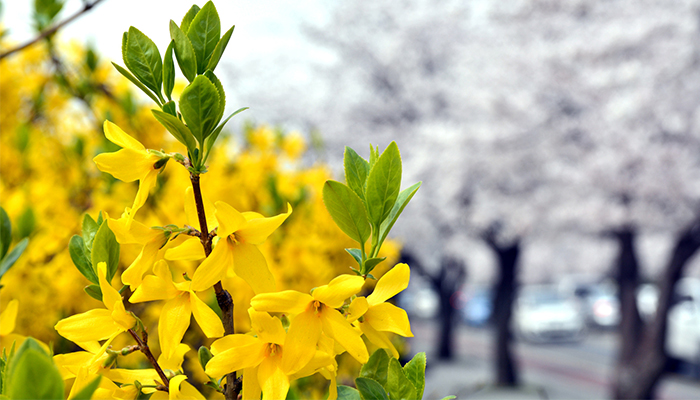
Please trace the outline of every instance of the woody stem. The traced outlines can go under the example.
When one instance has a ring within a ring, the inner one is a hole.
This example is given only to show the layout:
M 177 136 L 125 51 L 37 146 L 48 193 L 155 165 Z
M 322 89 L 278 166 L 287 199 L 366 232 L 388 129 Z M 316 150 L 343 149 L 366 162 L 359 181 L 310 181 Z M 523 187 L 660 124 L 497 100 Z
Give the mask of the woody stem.
M 201 190 L 199 174 L 190 174 L 190 178 L 192 185 L 200 228 L 200 239 L 206 256 L 210 256 L 212 249 L 212 237 L 209 233 Z M 234 333 L 234 306 L 231 295 L 223 288 L 221 280 L 214 285 L 217 301 L 222 312 L 222 320 L 226 336 Z M 240 385 L 236 378 L 236 372 L 231 372 L 227 377 L 227 383 L 225 387 L 224 393 L 226 400 L 233 400 L 237 399 L 240 389 Z
M 150 350 L 146 340 L 142 340 L 138 335 L 133 329 L 129 329 L 128 331 L 131 336 L 135 339 L 138 345 L 140 351 L 146 356 L 157 372 L 162 381 L 165 391 L 168 391 L 169 385 L 169 380 L 155 358 Z

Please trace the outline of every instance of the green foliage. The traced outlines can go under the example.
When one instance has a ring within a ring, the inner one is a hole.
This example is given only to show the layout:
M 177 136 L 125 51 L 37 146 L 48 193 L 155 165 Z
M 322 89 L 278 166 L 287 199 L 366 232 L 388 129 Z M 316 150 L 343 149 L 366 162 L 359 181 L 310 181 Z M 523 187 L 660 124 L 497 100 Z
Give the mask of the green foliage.
M 221 29 L 219 16 L 213 3 L 209 1 L 197 13 L 186 31 L 195 53 L 197 62 L 197 70 L 198 74 L 203 74 L 214 51 L 220 39 L 220 35 Z
M 345 147 L 344 160 L 346 184 L 328 180 L 324 186 L 323 195 L 325 205 L 334 221 L 347 235 L 360 244 L 360 249 L 346 249 L 358 262 L 359 268 L 356 272 L 365 277 L 384 259 L 376 257 L 389 232 L 406 206 L 420 186 L 419 182 L 400 192 L 402 164 L 398 146 L 393 141 L 380 156 L 378 148 L 370 145 L 370 161 L 365 160 L 349 147 Z M 372 239 L 370 251 L 365 253 L 365 243 L 371 235 Z
M 166 50 L 163 63 L 163 88 L 166 96 L 170 101 L 175 81 L 175 69 L 173 59 L 173 55 L 174 41 L 171 41 Z
M 204 139 L 211 134 L 219 121 L 216 118 L 219 113 L 219 95 L 216 86 L 209 79 L 204 76 L 198 76 L 184 89 L 180 99 L 180 111 L 191 132 L 200 144 L 204 143 Z
M 201 365 L 203 369 L 206 368 L 207 363 L 213 358 L 213 356 L 209 349 L 205 346 L 201 346 L 198 350 L 198 358 Z
M 125 64 L 138 80 L 142 83 L 160 98 L 163 75 L 163 65 L 160 53 L 154 42 L 139 30 L 132 26 L 128 31 L 125 44 L 123 43 L 126 47 L 122 49 Z
M 196 147 L 196 143 L 193 134 L 187 126 L 175 116 L 168 113 L 157 110 L 151 110 L 155 118 L 180 142 L 186 146 L 188 150 L 193 151 Z
M 12 399 L 62 399 L 64 395 L 64 382 L 50 355 L 41 346 L 34 338 L 27 338 L 19 348 L 15 354 L 10 356 L 5 362 L 7 363 L 2 386 L 3 394 Z
M 35 228 L 36 224 L 36 219 L 32 207 L 27 207 L 19 216 L 16 221 L 16 228 L 14 232 L 14 236 L 18 239 L 26 238 L 31 235 Z
M 25 237 L 17 243 L 11 251 L 9 251 L 13 236 L 11 222 L 7 214 L 4 209 L 0 207 L 0 278 L 15 264 L 17 260 L 25 250 L 28 244 L 29 239 Z
M 42 31 L 50 26 L 64 6 L 64 1 L 56 0 L 34 0 L 34 12 L 33 16 L 34 22 L 34 26 L 37 31 Z
M 113 232 L 111 231 L 107 222 L 100 213 L 96 222 L 89 214 L 84 216 L 82 227 L 82 236 L 76 235 L 72 236 L 69 242 L 69 253 L 73 262 L 76 267 L 92 284 L 84 288 L 85 292 L 97 300 L 101 300 L 102 298 L 97 271 L 97 264 L 100 262 L 105 262 L 107 266 L 107 280 L 110 282 L 117 270 L 119 259 L 120 247 Z
M 192 44 L 186 35 L 176 23 L 171 20 L 170 23 L 170 36 L 174 44 L 174 49 L 178 64 L 184 76 L 191 82 L 193 81 L 197 73 L 197 59 Z
M 224 34 L 218 42 L 210 58 L 206 67 L 206 70 L 213 71 L 216 67 L 227 45 L 234 30 L 235 26 L 233 26 Z
M 344 232 L 351 238 L 359 243 L 363 248 L 365 243 L 371 235 L 371 228 L 362 199 L 355 194 L 349 187 L 339 182 L 329 180 L 324 184 L 323 191 L 323 201 L 332 218 L 339 227 Z
M 370 356 L 368 361 L 362 368 L 358 377 L 355 382 L 360 397 L 364 400 L 372 399 L 411 400 L 422 399 L 425 383 L 425 368 L 426 362 L 425 353 L 419 353 L 402 368 L 398 360 L 392 357 L 383 349 L 379 349 Z M 348 399 L 355 398 L 353 391 L 344 388 L 343 390 Z M 341 387 L 339 385 L 339 399 Z
M 361 400 L 361 398 L 358 390 L 354 388 L 347 386 L 342 385 L 338 385 L 337 389 L 338 393 L 338 400 Z

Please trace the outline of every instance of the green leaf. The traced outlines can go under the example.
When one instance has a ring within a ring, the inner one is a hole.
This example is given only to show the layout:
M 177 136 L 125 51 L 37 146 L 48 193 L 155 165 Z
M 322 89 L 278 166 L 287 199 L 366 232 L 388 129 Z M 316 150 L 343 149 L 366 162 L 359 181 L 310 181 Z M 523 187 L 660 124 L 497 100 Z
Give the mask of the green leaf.
M 342 385 L 337 385 L 337 400 L 361 400 L 360 394 L 358 390 L 354 388 L 348 386 Z
M 164 92 L 169 101 L 173 99 L 171 97 L 174 86 L 175 78 L 175 69 L 174 65 L 173 56 L 174 41 L 172 39 L 166 50 L 164 58 L 163 67 L 163 86 Z
M 29 349 L 23 353 L 21 358 L 18 358 L 13 368 L 8 375 L 6 393 L 12 399 L 63 399 L 64 383 L 57 368 L 48 356 L 33 349 Z
M 204 161 L 206 161 L 210 153 L 211 149 L 215 143 L 218 137 L 226 124 L 231 118 L 239 113 L 248 109 L 248 107 L 244 107 L 237 110 L 230 115 L 222 122 L 219 125 L 205 141 L 205 154 Z
M 19 239 L 27 237 L 34 231 L 36 223 L 35 222 L 35 216 L 32 207 L 27 207 L 20 215 L 15 222 L 15 226 L 14 233 L 15 237 Z
M 369 163 L 360 156 L 352 149 L 349 147 L 345 147 L 344 160 L 345 179 L 347 184 L 361 199 L 365 199 L 365 186 L 369 172 Z
M 5 392 L 11 399 L 62 399 L 64 395 L 64 384 L 60 374 L 51 357 L 33 338 L 27 338 L 20 347 L 12 358 L 6 375 Z
M 379 226 L 392 210 L 400 191 L 402 169 L 400 153 L 395 142 L 392 142 L 378 158 L 376 162 L 369 172 L 365 196 L 369 217 L 372 224 Z
M 213 2 L 208 1 L 195 16 L 186 32 L 194 50 L 197 62 L 197 73 L 204 74 L 210 58 L 220 39 L 220 19 Z
M 383 386 L 385 386 L 387 381 L 388 367 L 390 358 L 388 354 L 385 350 L 380 348 L 371 355 L 367 363 L 362 366 L 359 377 L 370 378 L 378 382 Z
M 113 66 L 124 76 L 133 83 L 147 95 L 155 102 L 160 106 L 162 104 L 160 100 L 145 86 L 128 71 L 112 61 Z
M 383 387 L 376 381 L 372 379 L 368 378 L 358 377 L 355 381 L 359 393 L 362 400 L 389 400 L 387 393 Z
M 371 272 L 379 263 L 383 262 L 386 258 L 387 257 L 374 257 L 376 258 L 371 258 L 366 260 L 365 262 L 363 274 L 367 274 Z
M 139 30 L 132 26 L 129 28 L 124 61 L 128 69 L 133 73 L 136 78 L 155 93 L 159 98 L 162 84 L 162 59 L 158 49 L 154 42 Z
M 182 73 L 188 81 L 192 82 L 197 74 L 197 57 L 194 52 L 194 48 L 187 36 L 173 20 L 170 20 L 170 37 L 175 43 L 175 57 Z
M 90 400 L 96 390 L 99 386 L 102 376 L 98 376 L 86 385 L 73 397 L 71 397 L 71 400 Z
M 198 350 L 198 357 L 201 365 L 203 369 L 206 368 L 207 363 L 213 358 L 213 356 L 209 349 L 205 346 L 201 346 Z
M 378 146 L 376 147 L 375 147 L 370 144 L 370 160 L 369 158 L 370 170 L 373 167 L 377 160 L 379 156 Z
M 181 20 L 180 28 L 183 32 L 187 32 L 193 19 L 195 18 L 196 14 L 200 11 L 200 7 L 195 4 L 188 11 L 183 18 L 182 22 Z
M 14 265 L 17 260 L 25 250 L 28 244 L 29 240 L 28 238 L 24 238 L 4 257 L 0 263 L 0 278 Z
M 181 121 L 176 117 L 168 113 L 153 109 L 152 112 L 154 116 L 177 140 L 186 146 L 188 150 L 192 151 L 197 146 L 193 135 L 189 128 Z
M 211 134 L 217 123 L 216 117 L 219 112 L 219 97 L 218 92 L 215 86 L 207 77 L 199 75 L 195 78 L 190 85 L 185 88 L 180 98 L 180 111 L 190 130 L 200 144 L 203 144 L 205 138 Z
M 89 214 L 85 214 L 83 219 L 82 228 L 82 238 L 84 242 L 84 246 L 88 253 L 91 251 L 95 235 L 100 226 Z
M 163 105 L 162 111 L 166 113 L 175 117 L 177 117 L 177 112 L 176 105 L 175 101 L 171 100 L 169 101 Z
M 90 260 L 90 253 L 86 248 L 83 238 L 77 235 L 71 237 L 69 244 L 69 253 L 72 260 L 77 269 L 91 282 L 98 284 L 99 282 L 96 274 Z
M 234 30 L 235 26 L 233 26 L 224 34 L 218 42 L 207 64 L 206 69 L 213 71 L 216 67 L 227 45 Z
M 224 112 L 225 106 L 225 92 L 223 87 L 220 81 L 216 76 L 211 70 L 207 70 L 204 74 L 214 85 L 219 95 L 219 111 L 216 117 L 216 124 L 218 124 L 222 117 Z
M 359 267 L 361 267 L 362 261 L 362 254 L 360 249 L 348 248 L 344 250 L 349 253 L 356 261 L 357 262 Z
M 89 295 L 95 299 L 99 301 L 102 301 L 102 294 L 101 289 L 99 285 L 89 285 L 85 287 L 84 286 L 84 291 Z
M 11 222 L 8 215 L 4 209 L 0 207 L 0 259 L 4 258 L 8 251 L 12 241 L 11 228 Z
M 424 352 L 420 352 L 413 357 L 403 368 L 403 371 L 406 376 L 413 384 L 416 389 L 417 398 L 421 399 L 423 395 L 425 384 L 426 355 Z
M 387 383 L 385 386 L 392 400 L 409 400 L 420 399 L 417 395 L 417 391 L 414 385 L 406 376 L 398 360 L 392 357 L 389 361 L 388 376 Z
M 107 282 L 111 281 L 117 269 L 119 261 L 120 247 L 113 232 L 109 228 L 108 224 L 105 220 L 96 233 L 91 254 L 91 261 L 94 271 L 97 271 L 98 263 L 101 262 L 105 262 L 107 266 Z
M 454 395 L 449 395 L 444 397 L 440 400 L 452 400 L 458 398 Z
M 63 7 L 65 1 L 55 0 L 34 0 L 34 11 L 33 15 L 34 23 L 34 27 L 39 33 L 50 26 Z
M 402 191 L 397 198 L 387 218 L 382 223 L 379 230 L 380 233 L 378 242 L 380 247 L 388 235 L 388 234 L 406 206 L 410 201 L 420 187 L 422 182 L 419 182 Z
M 323 191 L 323 201 L 332 218 L 342 231 L 346 233 L 352 239 L 363 245 L 371 235 L 371 227 L 362 201 L 348 186 L 336 181 L 329 180 L 324 184 Z

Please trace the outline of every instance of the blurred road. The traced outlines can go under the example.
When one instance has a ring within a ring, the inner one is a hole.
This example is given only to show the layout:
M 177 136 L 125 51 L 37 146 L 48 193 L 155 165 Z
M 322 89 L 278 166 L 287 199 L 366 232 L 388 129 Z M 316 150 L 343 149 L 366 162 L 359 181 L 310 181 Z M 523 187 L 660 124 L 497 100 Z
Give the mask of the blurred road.
M 414 320 L 411 327 L 415 336 L 410 343 L 412 353 L 426 351 L 428 358 L 428 366 L 425 399 L 438 399 L 451 394 L 461 398 L 512 398 L 533 399 L 537 398 L 560 399 L 609 399 L 609 389 L 614 366 L 617 336 L 613 333 L 592 331 L 581 343 L 533 344 L 518 342 L 514 348 L 519 363 L 524 389 L 510 393 L 494 389 L 489 386 L 493 379 L 493 367 L 490 361 L 493 345 L 488 329 L 459 326 L 456 343 L 456 360 L 449 362 L 439 362 L 434 351 L 438 324 L 429 320 Z M 667 375 L 661 382 L 658 393 L 660 399 L 700 399 L 700 381 L 694 381 L 681 376 Z

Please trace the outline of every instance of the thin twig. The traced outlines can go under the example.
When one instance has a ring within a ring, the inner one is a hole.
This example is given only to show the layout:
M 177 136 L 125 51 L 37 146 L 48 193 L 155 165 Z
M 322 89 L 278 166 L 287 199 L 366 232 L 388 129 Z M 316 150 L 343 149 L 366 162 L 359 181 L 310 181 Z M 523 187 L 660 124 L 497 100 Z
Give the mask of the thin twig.
M 234 334 L 234 315 L 233 317 L 234 306 L 231 295 L 223 288 L 221 280 L 214 285 L 217 301 L 222 311 L 222 320 L 226 335 Z M 191 174 L 190 177 L 193 189 L 200 227 L 200 232 L 209 232 L 207 225 L 205 209 L 201 191 L 199 174 Z M 224 395 L 227 400 L 236 400 L 241 388 L 240 380 L 236 378 L 236 371 L 227 374 L 227 383 L 224 390 Z M 210 235 L 200 234 L 200 240 L 207 257 L 211 254 L 213 236 L 210 231 Z
M 65 20 L 50 28 L 43 31 L 36 37 L 30 41 L 9 50 L 0 54 L 0 60 L 14 53 L 22 50 L 50 36 L 60 29 L 64 26 L 70 23 L 77 18 L 83 14 L 89 11 L 104 0 L 96 0 L 91 3 L 85 3 L 84 7 L 76 13 Z
M 160 377 L 162 381 L 164 389 L 159 389 L 168 392 L 169 384 L 169 380 L 153 355 L 147 343 L 147 337 L 144 331 L 144 339 L 138 336 L 133 329 L 129 329 L 128 331 L 138 344 L 140 350 L 144 353 L 155 369 Z

